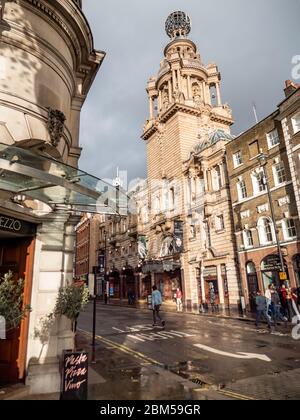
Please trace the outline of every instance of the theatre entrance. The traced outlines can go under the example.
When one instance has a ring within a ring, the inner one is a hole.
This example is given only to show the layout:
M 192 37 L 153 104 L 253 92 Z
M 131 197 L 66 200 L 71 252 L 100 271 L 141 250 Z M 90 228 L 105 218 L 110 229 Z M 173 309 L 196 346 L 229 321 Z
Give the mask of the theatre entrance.
M 35 236 L 35 226 L 23 221 L 0 215 L 0 274 L 1 278 L 10 271 L 13 273 L 13 277 L 16 282 L 21 278 L 25 281 L 23 304 L 30 304 L 32 283 Z M 6 340 L 0 340 L 0 384 L 16 383 L 23 380 L 25 372 L 25 368 L 28 336 L 29 316 L 21 322 L 19 328 L 6 330 Z M 3 227 L 4 225 L 17 228 L 9 230 Z

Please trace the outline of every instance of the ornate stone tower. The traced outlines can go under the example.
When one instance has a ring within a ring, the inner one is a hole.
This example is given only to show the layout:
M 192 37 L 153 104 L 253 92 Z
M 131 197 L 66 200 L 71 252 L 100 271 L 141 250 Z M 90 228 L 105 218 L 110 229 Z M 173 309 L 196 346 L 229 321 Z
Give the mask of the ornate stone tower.
M 199 293 L 197 289 L 195 270 L 191 270 L 191 259 L 195 258 L 191 253 L 192 246 L 190 241 L 191 225 L 191 188 L 195 194 L 203 192 L 204 179 L 195 171 L 192 188 L 190 175 L 186 176 L 185 165 L 196 145 L 209 146 L 212 139 L 223 137 L 227 142 L 230 137 L 230 127 L 233 123 L 232 112 L 228 105 L 222 103 L 220 86 L 221 76 L 215 64 L 204 65 L 195 43 L 188 38 L 191 28 L 190 18 L 183 12 L 173 12 L 166 21 L 166 31 L 171 40 L 164 50 L 164 56 L 157 76 L 149 78 L 147 89 L 149 104 L 149 118 L 146 122 L 142 137 L 147 146 L 147 157 L 149 192 L 149 204 L 151 231 L 149 241 L 149 258 L 158 261 L 152 273 L 152 281 L 163 287 L 163 294 L 167 300 L 173 298 L 175 289 L 179 286 L 183 288 L 187 305 L 195 305 L 199 303 Z M 179 232 L 183 235 L 183 246 L 177 247 Z M 197 243 L 198 251 L 202 244 L 200 238 Z M 204 208 L 204 203 L 199 207 Z M 216 132 L 222 135 L 216 136 Z M 200 200 L 204 200 L 203 194 Z

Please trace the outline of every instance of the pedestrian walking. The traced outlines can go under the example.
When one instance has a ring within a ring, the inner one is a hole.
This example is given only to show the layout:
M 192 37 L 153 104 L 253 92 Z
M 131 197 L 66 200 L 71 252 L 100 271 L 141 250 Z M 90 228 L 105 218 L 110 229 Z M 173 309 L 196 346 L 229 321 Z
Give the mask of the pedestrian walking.
M 256 322 L 255 324 L 257 328 L 262 317 L 266 320 L 269 328 L 271 329 L 271 324 L 270 319 L 268 316 L 267 311 L 266 300 L 265 296 L 262 295 L 260 291 L 257 292 L 256 301 Z
M 297 318 L 297 321 L 300 322 L 300 314 L 299 312 L 297 302 L 298 304 L 298 298 L 297 289 L 295 288 L 293 289 L 292 290 L 292 306 L 294 313 Z
M 162 297 L 160 292 L 155 285 L 154 285 L 152 289 L 152 301 L 153 321 L 153 326 L 157 326 L 157 317 L 160 321 L 162 326 L 164 327 L 165 325 L 165 321 L 163 320 L 162 319 L 160 315 L 160 308 L 162 304 Z
M 219 312 L 219 308 L 216 302 L 216 296 L 213 283 L 211 283 L 209 292 L 210 302 L 213 314 L 214 312 Z
M 179 287 L 178 289 L 177 287 L 176 296 L 176 300 L 177 312 L 182 312 L 183 310 L 182 298 L 183 296 L 182 292 Z

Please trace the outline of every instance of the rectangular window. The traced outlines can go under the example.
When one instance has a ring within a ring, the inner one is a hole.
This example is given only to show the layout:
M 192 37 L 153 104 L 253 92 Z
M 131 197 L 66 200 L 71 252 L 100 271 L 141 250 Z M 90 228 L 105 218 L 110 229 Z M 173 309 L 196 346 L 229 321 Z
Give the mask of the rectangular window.
M 293 238 L 297 236 L 296 226 L 295 225 L 295 221 L 292 219 L 288 219 L 285 221 L 286 225 L 286 230 L 287 238 Z
M 253 189 L 254 195 L 266 191 L 266 185 L 263 171 L 258 172 L 260 173 L 253 173 L 252 176 Z
M 246 230 L 245 232 L 244 230 L 244 242 L 245 248 L 249 248 L 253 247 L 254 244 L 253 239 L 252 232 L 250 230 Z
M 251 158 L 253 158 L 259 155 L 259 145 L 258 140 L 255 141 L 249 144 L 250 159 Z
M 239 200 L 242 200 L 247 198 L 247 189 L 245 181 L 241 180 L 237 185 L 238 190 L 238 194 Z
M 273 168 L 275 184 L 276 186 L 286 182 L 286 177 L 284 164 L 285 163 L 281 162 L 277 164 L 273 167 Z
M 276 129 L 271 132 L 267 134 L 267 138 L 268 144 L 269 149 L 273 147 L 274 147 L 280 143 L 280 139 L 279 137 L 278 130 Z
M 300 113 L 297 114 L 292 118 L 292 122 L 294 133 L 298 133 L 300 130 Z
M 243 163 L 242 155 L 241 151 L 239 151 L 233 155 L 234 168 L 236 168 L 242 165 Z
M 225 229 L 224 215 L 220 215 L 216 217 L 216 231 L 220 231 Z

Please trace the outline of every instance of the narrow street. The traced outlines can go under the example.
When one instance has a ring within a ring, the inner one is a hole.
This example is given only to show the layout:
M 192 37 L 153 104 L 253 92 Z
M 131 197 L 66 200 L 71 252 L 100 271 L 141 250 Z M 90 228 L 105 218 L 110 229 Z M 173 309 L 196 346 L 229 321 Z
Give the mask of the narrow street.
M 97 341 L 108 348 L 125 352 L 127 356 L 127 362 L 119 369 L 132 366 L 131 360 L 139 359 L 146 365 L 170 372 L 201 388 L 214 389 L 222 389 L 227 395 L 257 399 L 291 399 L 300 397 L 299 379 L 300 375 L 300 342 L 293 339 L 291 335 L 291 326 L 280 326 L 273 335 L 263 325 L 257 330 L 253 323 L 242 321 L 173 313 L 162 313 L 166 323 L 165 330 L 152 326 L 152 312 L 97 304 Z M 92 333 L 92 305 L 80 317 L 78 325 L 79 332 Z M 97 358 L 102 357 L 99 349 Z M 110 355 L 106 353 L 106 361 Z M 112 359 L 115 353 L 111 352 Z M 113 395 L 117 399 L 119 395 Z

